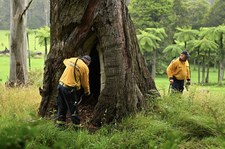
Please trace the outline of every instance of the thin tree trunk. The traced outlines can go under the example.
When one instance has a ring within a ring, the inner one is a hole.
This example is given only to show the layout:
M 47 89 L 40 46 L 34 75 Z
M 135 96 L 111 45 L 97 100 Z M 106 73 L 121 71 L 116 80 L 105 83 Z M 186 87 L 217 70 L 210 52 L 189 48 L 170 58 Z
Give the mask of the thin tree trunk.
M 26 39 L 26 22 L 27 20 L 26 13 L 22 14 L 26 8 L 26 0 L 11 0 L 11 22 L 10 29 L 11 33 L 10 56 L 10 70 L 9 85 L 11 86 L 25 84 L 28 82 L 28 76 L 26 58 L 27 54 Z
M 44 60 L 48 59 L 47 58 L 47 38 L 45 36 L 44 40 L 45 50 Z
M 152 62 L 152 67 L 151 76 L 154 80 L 156 73 L 156 63 L 157 51 L 155 50 L 153 51 Z
M 27 49 L 28 53 L 28 60 L 29 70 L 31 70 L 31 56 L 30 51 L 29 38 L 29 34 L 27 32 L 27 45 L 28 51 Z
M 223 50 L 223 36 L 221 32 L 219 43 L 219 47 L 220 53 L 219 51 L 220 57 L 219 65 L 218 78 L 218 84 L 221 85 L 222 85 L 224 73 L 224 54 L 225 52 Z
M 199 61 L 200 58 L 200 54 L 198 49 L 198 84 L 200 84 L 200 59 Z
M 218 84 L 221 85 L 222 85 L 223 75 L 223 63 L 221 62 L 219 62 L 219 66 L 218 75 Z
M 42 116 L 50 115 L 51 111 L 54 111 L 55 99 L 57 95 L 57 89 L 58 81 L 65 67 L 64 67 L 62 62 L 66 58 L 85 54 L 89 54 L 93 59 L 94 64 L 91 64 L 90 69 L 91 70 L 95 69 L 100 71 L 90 71 L 90 82 L 96 82 L 95 78 L 103 71 L 105 75 L 105 79 L 104 88 L 100 89 L 101 85 L 90 84 L 92 93 L 93 88 L 99 88 L 100 93 L 98 97 L 94 99 L 96 103 L 91 123 L 98 126 L 105 122 L 108 123 L 116 120 L 120 120 L 131 113 L 141 110 L 145 107 L 146 95 L 152 95 L 159 96 L 154 81 L 151 77 L 146 66 L 144 58 L 139 49 L 133 25 L 127 12 L 127 8 L 124 0 L 117 1 L 113 0 L 79 1 L 65 1 L 51 0 L 51 46 L 45 65 L 43 87 L 40 91 L 42 96 L 42 100 L 39 109 L 39 114 Z M 95 63 L 96 60 L 93 54 L 95 50 L 104 52 L 97 55 L 99 62 L 105 64 L 99 64 Z M 92 39 L 91 41 L 92 35 L 96 37 L 95 43 Z M 101 84 L 103 82 L 97 82 L 97 84 Z M 101 69 L 104 65 L 104 70 Z
M 205 67 L 206 69 L 205 60 L 205 55 L 203 55 L 202 68 L 202 82 L 200 83 L 204 84 L 205 82 Z
M 208 83 L 209 83 L 209 77 L 210 63 L 210 53 L 211 53 L 209 49 L 208 54 L 207 66 L 207 70 L 205 82 Z
M 194 66 L 193 70 L 196 71 L 196 59 L 194 57 Z

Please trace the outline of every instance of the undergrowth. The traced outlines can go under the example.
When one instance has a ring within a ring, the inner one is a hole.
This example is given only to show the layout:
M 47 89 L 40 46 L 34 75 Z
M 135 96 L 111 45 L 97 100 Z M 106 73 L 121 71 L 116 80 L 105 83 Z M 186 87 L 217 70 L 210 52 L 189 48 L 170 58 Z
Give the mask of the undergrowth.
M 70 128 L 62 131 L 55 126 L 53 121 L 42 119 L 37 116 L 37 109 L 40 102 L 40 98 L 37 87 L 32 87 L 16 89 L 11 89 L 0 86 L 2 93 L 0 96 L 0 141 L 0 148 L 23 148 L 34 149 L 51 148 L 62 149 L 66 148 L 70 149 L 77 148 L 90 148 L 94 149 L 107 148 L 153 148 L 174 149 L 179 148 L 183 149 L 216 148 L 220 149 L 225 148 L 225 119 L 224 114 L 225 110 L 224 98 L 224 94 L 216 94 L 209 92 L 202 94 L 201 91 L 196 88 L 192 88 L 190 92 L 181 96 L 163 96 L 162 98 L 152 101 L 147 102 L 146 108 L 147 109 L 123 119 L 120 123 L 105 125 L 94 133 L 89 133 L 87 129 L 74 130 Z

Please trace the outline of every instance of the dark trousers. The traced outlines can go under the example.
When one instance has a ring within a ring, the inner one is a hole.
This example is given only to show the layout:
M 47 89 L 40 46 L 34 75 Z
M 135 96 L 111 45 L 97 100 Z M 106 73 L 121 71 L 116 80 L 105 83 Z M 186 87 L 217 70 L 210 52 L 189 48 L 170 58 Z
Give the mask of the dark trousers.
M 77 102 L 77 98 L 76 89 L 74 88 L 68 88 L 61 85 L 58 85 L 58 95 L 57 99 L 58 111 L 58 117 L 57 121 L 60 123 L 61 122 L 66 122 L 66 115 L 68 111 L 74 125 L 75 124 L 80 124 L 80 118 L 78 112 L 77 106 L 76 106 L 75 102 Z
M 174 92 L 177 92 L 180 93 L 178 92 L 182 93 L 184 89 L 184 80 L 178 80 L 174 77 L 173 76 L 174 83 L 173 81 L 172 88 Z

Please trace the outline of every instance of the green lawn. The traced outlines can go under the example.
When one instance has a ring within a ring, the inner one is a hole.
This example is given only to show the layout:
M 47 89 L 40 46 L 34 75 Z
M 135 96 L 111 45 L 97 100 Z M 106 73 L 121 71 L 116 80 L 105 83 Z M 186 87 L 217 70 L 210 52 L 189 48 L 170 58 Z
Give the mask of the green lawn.
M 5 47 L 9 48 L 9 31 L 7 30 L 0 30 L 0 51 L 5 50 Z
M 10 60 L 10 57 L 8 56 L 0 56 L 0 79 L 1 79 L 0 83 L 3 83 L 7 81 L 9 77 Z M 39 72 L 39 70 L 44 68 L 44 59 L 42 58 L 31 58 L 31 69 L 29 69 L 29 71 L 33 71 L 38 70 Z

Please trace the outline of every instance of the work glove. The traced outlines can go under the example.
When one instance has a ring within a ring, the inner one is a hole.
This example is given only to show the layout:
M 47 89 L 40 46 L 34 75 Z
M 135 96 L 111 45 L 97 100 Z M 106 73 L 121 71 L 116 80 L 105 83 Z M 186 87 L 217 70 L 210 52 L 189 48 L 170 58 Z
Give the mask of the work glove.
M 86 92 L 85 95 L 86 96 L 90 96 L 90 92 Z
M 173 78 L 170 78 L 169 82 L 170 80 L 170 84 L 173 84 L 174 81 Z
M 190 85 L 191 83 L 189 78 L 186 83 L 186 85 Z

